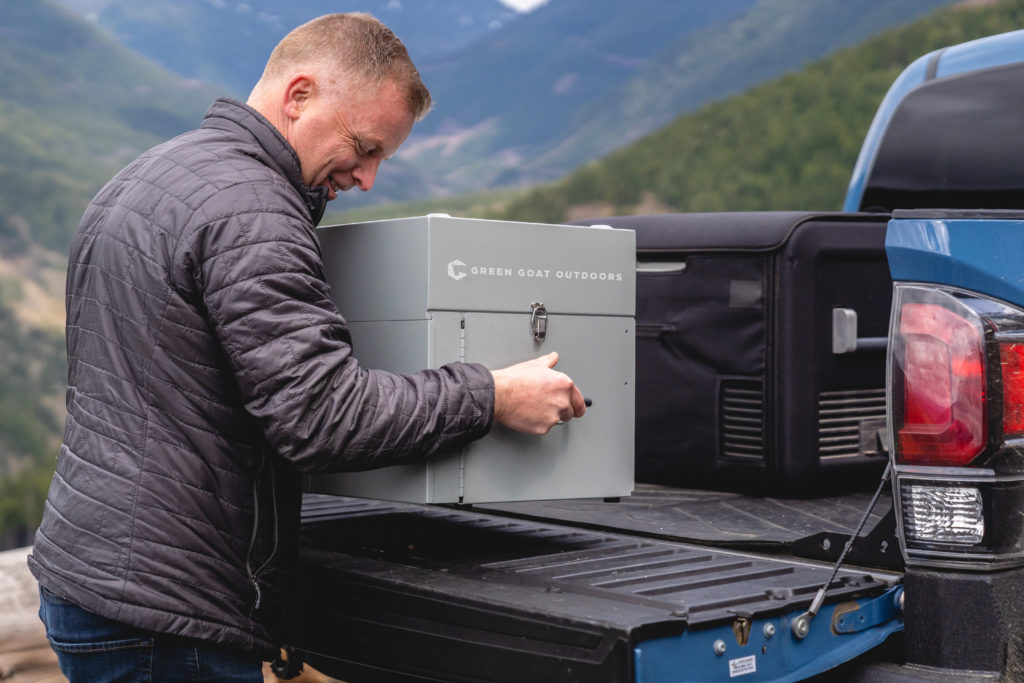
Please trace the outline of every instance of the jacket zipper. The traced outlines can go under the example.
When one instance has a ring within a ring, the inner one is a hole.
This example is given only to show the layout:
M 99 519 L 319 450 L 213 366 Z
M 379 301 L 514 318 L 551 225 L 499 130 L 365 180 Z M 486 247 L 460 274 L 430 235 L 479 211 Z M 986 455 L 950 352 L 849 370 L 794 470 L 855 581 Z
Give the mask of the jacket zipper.
M 270 479 L 271 493 L 271 506 L 273 529 L 273 541 L 270 553 L 264 562 L 254 570 L 252 566 L 260 521 L 259 490 L 260 482 L 267 465 L 267 458 L 265 450 L 261 447 L 260 452 L 260 463 L 253 484 L 253 522 L 249 545 L 247 550 L 245 563 L 246 571 L 255 593 L 255 600 L 252 610 L 254 612 L 258 611 L 262 602 L 262 593 L 258 581 L 259 575 L 272 561 L 276 555 L 278 547 L 278 525 L 276 505 L 276 478 L 271 475 Z

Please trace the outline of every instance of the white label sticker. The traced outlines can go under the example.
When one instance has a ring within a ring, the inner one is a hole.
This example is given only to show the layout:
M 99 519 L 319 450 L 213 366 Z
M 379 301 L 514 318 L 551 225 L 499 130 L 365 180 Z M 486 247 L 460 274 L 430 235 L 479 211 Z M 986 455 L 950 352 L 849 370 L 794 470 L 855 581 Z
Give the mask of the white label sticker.
M 756 656 L 752 655 L 746 657 L 730 660 L 729 661 L 730 678 L 750 674 L 756 672 Z

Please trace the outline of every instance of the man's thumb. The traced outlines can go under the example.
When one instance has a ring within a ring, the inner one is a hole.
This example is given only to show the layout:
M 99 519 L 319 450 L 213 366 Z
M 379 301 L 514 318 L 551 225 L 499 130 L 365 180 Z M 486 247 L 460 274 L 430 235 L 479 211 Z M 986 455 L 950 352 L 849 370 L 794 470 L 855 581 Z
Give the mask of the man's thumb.
M 558 353 L 553 351 L 545 355 L 540 357 L 538 360 L 542 362 L 545 366 L 549 368 L 553 368 L 559 361 L 559 357 Z

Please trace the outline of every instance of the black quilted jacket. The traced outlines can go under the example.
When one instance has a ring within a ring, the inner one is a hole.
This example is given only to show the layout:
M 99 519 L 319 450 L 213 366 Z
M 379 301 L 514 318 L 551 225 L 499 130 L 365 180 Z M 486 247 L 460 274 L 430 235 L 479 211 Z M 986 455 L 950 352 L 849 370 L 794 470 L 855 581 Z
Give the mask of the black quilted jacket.
M 200 128 L 152 149 L 120 173 L 98 195 L 84 215 L 71 247 L 66 291 L 69 379 L 65 436 L 29 567 L 43 586 L 93 612 L 140 628 L 210 640 L 266 656 L 276 653 L 298 525 L 299 473 L 376 467 L 420 460 L 438 451 L 458 447 L 488 432 L 493 419 L 493 379 L 483 366 L 461 363 L 411 376 L 361 369 L 353 356 L 347 325 L 329 298 L 313 226 L 324 210 L 325 190 L 304 188 L 295 151 L 265 119 L 244 104 L 218 99 Z

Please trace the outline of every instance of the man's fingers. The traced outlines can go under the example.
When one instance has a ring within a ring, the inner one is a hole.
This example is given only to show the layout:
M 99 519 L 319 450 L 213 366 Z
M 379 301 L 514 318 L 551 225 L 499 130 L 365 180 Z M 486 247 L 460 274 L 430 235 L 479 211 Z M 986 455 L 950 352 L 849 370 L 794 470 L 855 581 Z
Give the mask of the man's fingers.
M 570 377 L 554 368 L 559 360 L 558 352 L 551 352 L 527 361 L 492 372 L 495 383 L 495 419 L 503 425 L 526 433 L 541 434 L 547 433 L 555 424 L 583 416 L 586 411 L 585 399 Z
M 569 404 L 559 411 L 559 424 L 570 421 L 570 419 L 582 417 L 586 411 L 586 405 L 585 400 L 580 391 L 574 384 L 570 389 L 569 398 Z
M 586 403 L 584 398 L 578 387 L 574 383 L 570 395 L 570 403 L 575 417 L 582 417 L 586 412 Z

